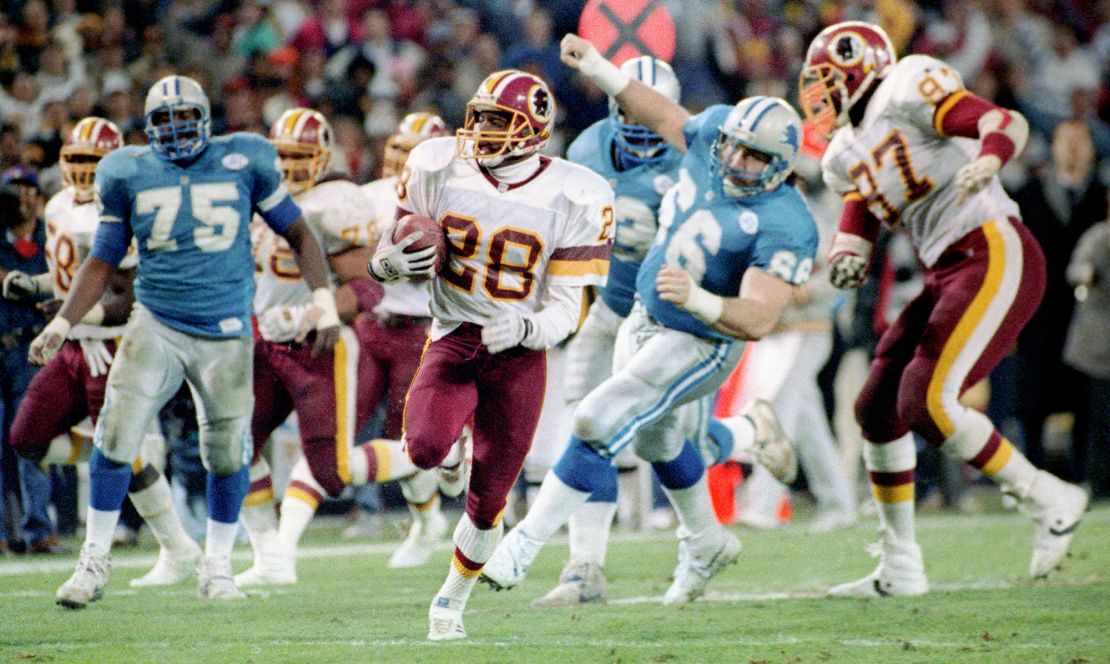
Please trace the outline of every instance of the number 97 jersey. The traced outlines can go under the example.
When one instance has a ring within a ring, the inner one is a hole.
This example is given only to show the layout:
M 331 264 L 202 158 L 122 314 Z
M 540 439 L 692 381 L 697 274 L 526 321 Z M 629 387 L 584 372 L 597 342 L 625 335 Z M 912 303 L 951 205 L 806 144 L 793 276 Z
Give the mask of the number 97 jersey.
M 738 297 L 742 278 L 749 267 L 755 267 L 792 285 L 804 284 L 811 273 L 818 240 L 816 225 L 804 199 L 792 185 L 783 184 L 771 191 L 741 198 L 733 198 L 724 194 L 720 178 L 711 166 L 716 157 L 712 148 L 719 135 L 719 129 L 732 106 L 715 105 L 688 120 L 684 128 L 688 149 L 681 162 L 677 182 L 664 197 L 659 211 L 660 230 L 637 276 L 637 293 L 650 315 L 662 325 L 701 337 L 725 340 L 730 338 L 713 330 L 686 311 L 659 298 L 655 279 L 664 264 L 682 268 L 705 290 L 723 297 Z
M 846 126 L 836 132 L 822 160 L 823 177 L 829 188 L 847 198 L 865 201 L 872 215 L 890 226 L 905 225 L 923 263 L 930 268 L 947 247 L 988 220 L 1020 216 L 1017 206 L 1007 195 L 996 177 L 981 192 L 961 204 L 953 178 L 959 169 L 976 158 L 979 147 L 978 140 L 946 136 L 942 128 L 945 115 L 966 92 L 958 73 L 939 60 L 922 54 L 903 57 L 878 86 L 858 127 Z
M 603 285 L 607 277 L 614 220 L 612 190 L 604 179 L 587 169 L 560 159 L 540 156 L 534 173 L 515 183 L 503 183 L 473 161 L 457 157 L 455 137 L 427 139 L 411 152 L 398 185 L 398 203 L 403 210 L 436 219 L 445 232 L 449 258 L 431 286 L 431 312 L 436 321 L 431 336 L 437 340 L 465 321 L 479 325 L 508 310 L 525 316 L 539 310 L 548 285 L 572 286 Z
M 254 270 L 248 222 L 256 210 L 275 232 L 284 233 L 302 214 L 282 185 L 275 148 L 264 138 L 247 133 L 211 138 L 206 149 L 193 162 L 181 164 L 158 158 L 149 147 L 126 147 L 106 155 L 97 166 L 95 184 L 101 219 L 91 255 L 116 266 L 123 257 L 133 236 L 140 255 L 135 298 L 161 322 L 179 331 L 206 337 L 242 336 L 250 333 L 249 319 L 254 291 Z

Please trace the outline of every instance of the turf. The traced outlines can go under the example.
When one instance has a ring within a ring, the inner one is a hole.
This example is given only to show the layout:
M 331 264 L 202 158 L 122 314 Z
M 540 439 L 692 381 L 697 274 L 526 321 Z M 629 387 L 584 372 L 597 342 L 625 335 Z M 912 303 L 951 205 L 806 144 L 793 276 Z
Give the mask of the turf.
M 708 597 L 679 609 L 658 604 L 675 560 L 675 544 L 669 533 L 615 536 L 608 565 L 610 605 L 536 612 L 527 605 L 554 583 L 566 552 L 565 543 L 553 543 L 540 556 L 523 586 L 497 594 L 480 585 L 470 603 L 466 621 L 470 640 L 437 645 L 425 641 L 427 604 L 443 578 L 451 552 L 444 546 L 426 568 L 393 572 L 385 567 L 392 541 L 353 545 L 338 540 L 338 526 L 314 528 L 299 567 L 300 585 L 255 594 L 245 603 L 202 603 L 190 584 L 159 590 L 131 591 L 126 581 L 144 572 L 153 558 L 152 549 L 117 553 L 114 576 L 104 598 L 83 611 L 66 611 L 52 605 L 53 591 L 67 576 L 75 556 L 0 560 L 0 661 L 115 662 L 484 662 L 569 664 L 575 662 L 1051 662 L 1068 664 L 1110 662 L 1110 505 L 1089 512 L 1064 569 L 1045 582 L 1026 579 L 1032 526 L 1016 513 L 922 515 L 918 527 L 934 592 L 920 599 L 834 600 L 818 596 L 828 585 L 866 574 L 874 564 L 863 549 L 874 538 L 873 523 L 827 535 L 810 535 L 799 527 L 770 532 L 738 531 L 745 546 L 738 563 L 713 580 Z

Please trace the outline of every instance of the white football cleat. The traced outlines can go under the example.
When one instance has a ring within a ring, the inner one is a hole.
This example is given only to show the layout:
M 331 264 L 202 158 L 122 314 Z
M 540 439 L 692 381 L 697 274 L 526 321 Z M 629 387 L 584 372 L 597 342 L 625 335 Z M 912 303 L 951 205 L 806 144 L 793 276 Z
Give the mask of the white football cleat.
M 275 545 L 256 558 L 254 564 L 246 570 L 234 576 L 235 585 L 239 587 L 247 587 L 281 585 L 293 585 L 297 583 L 297 579 L 295 563 L 295 554 L 280 545 Z
M 393 553 L 388 563 L 388 568 L 405 568 L 421 566 L 427 563 L 437 544 L 444 540 L 448 530 L 448 521 L 446 517 L 437 507 L 422 519 L 415 518 L 405 539 Z
M 71 609 L 78 609 L 83 608 L 88 604 L 101 598 L 103 593 L 103 589 L 109 580 L 110 570 L 110 556 L 94 554 L 91 547 L 87 542 L 82 548 L 75 570 L 69 579 L 58 588 L 55 598 L 56 604 Z
M 203 556 L 201 549 L 197 544 L 190 541 L 189 545 L 180 550 L 174 550 L 166 547 L 162 547 L 155 565 L 148 573 L 129 582 L 130 587 L 145 587 L 173 585 L 196 576 L 199 564 Z
M 471 465 L 467 447 L 467 438 L 463 438 L 455 443 L 455 448 L 447 455 L 447 465 L 442 465 L 437 468 L 439 490 L 443 495 L 453 498 L 459 496 L 468 486 L 470 477 Z
M 755 429 L 754 441 L 749 451 L 756 462 L 768 470 L 779 482 L 789 485 L 796 479 L 798 468 L 797 456 L 790 440 L 785 434 L 779 421 L 770 403 L 761 399 L 755 399 L 748 403 L 740 414 L 749 418 Z
M 1032 519 L 1035 524 L 1033 550 L 1030 565 L 1030 574 L 1035 577 L 1044 577 L 1059 566 L 1067 555 L 1073 538 L 1088 504 L 1089 496 L 1082 488 L 1063 481 L 1053 475 L 1042 470 L 1038 471 L 1027 496 L 1018 503 L 1019 511 Z
M 703 595 L 708 581 L 726 566 L 735 562 L 741 549 L 741 543 L 731 531 L 721 526 L 712 527 L 697 535 L 692 535 L 681 525 L 678 530 L 679 542 L 679 562 L 675 569 L 673 583 L 663 596 L 663 603 L 668 605 L 688 603 Z
M 560 575 L 560 583 L 545 595 L 531 602 L 531 608 L 556 608 L 576 606 L 587 604 L 605 604 L 607 600 L 607 583 L 601 566 L 595 562 L 578 561 L 570 560 L 566 565 Z
M 462 618 L 462 611 L 440 606 L 434 603 L 429 610 L 429 626 L 428 639 L 434 641 L 442 641 L 462 639 L 467 637 Z
M 876 598 L 892 596 L 918 596 L 928 592 L 928 582 L 924 571 L 923 560 L 920 547 L 914 542 L 899 540 L 890 528 L 881 528 L 880 533 L 880 541 L 870 547 L 871 554 L 880 558 L 879 566 L 870 574 L 856 581 L 838 585 L 830 589 L 827 594 L 832 597 L 863 598 Z
M 498 544 L 493 554 L 483 567 L 479 580 L 487 584 L 496 591 L 513 589 L 523 581 L 531 564 L 542 548 L 544 543 L 528 536 L 519 525 L 509 532 Z
M 237 587 L 231 572 L 231 563 L 229 557 L 205 557 L 200 567 L 198 577 L 198 595 L 201 599 L 220 600 L 235 600 L 246 599 L 246 595 Z

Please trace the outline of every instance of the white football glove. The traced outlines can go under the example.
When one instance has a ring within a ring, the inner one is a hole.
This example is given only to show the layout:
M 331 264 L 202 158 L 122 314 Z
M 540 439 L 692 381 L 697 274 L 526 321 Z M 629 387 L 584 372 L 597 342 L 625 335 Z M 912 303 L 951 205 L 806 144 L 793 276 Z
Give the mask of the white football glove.
M 108 349 L 104 341 L 93 339 L 81 339 L 79 342 L 83 355 L 92 377 L 96 377 L 107 374 L 112 363 L 113 359 L 113 355 Z
M 603 91 L 614 97 L 626 88 L 632 78 L 601 55 L 590 42 L 574 34 L 567 34 L 560 42 L 560 56 L 563 63 L 593 80 Z
M 45 292 L 50 286 L 50 277 L 49 273 L 33 276 L 17 270 L 9 271 L 3 281 L 2 292 L 4 298 L 12 300 L 18 300 L 34 298 Z
M 1000 172 L 1002 165 L 1001 159 L 994 155 L 985 155 L 976 159 L 960 168 L 955 175 L 955 183 L 959 192 L 958 203 L 962 203 L 983 189 Z
M 302 321 L 305 317 L 311 305 L 307 304 L 299 305 L 276 305 L 266 310 L 258 320 L 258 328 L 262 338 L 268 341 L 284 343 L 296 339 L 302 326 Z
M 522 343 L 532 331 L 532 325 L 530 320 L 518 314 L 508 313 L 489 320 L 482 329 L 482 340 L 491 354 L 495 354 L 514 347 Z
M 369 263 L 368 270 L 371 276 L 380 282 L 387 283 L 397 279 L 417 276 L 428 277 L 432 276 L 436 258 L 436 246 L 431 246 L 406 254 L 405 249 L 423 237 L 423 231 L 418 231 L 407 236 L 394 245 L 390 240 L 391 232 L 383 233 L 383 239 Z
M 44 329 L 30 344 L 28 354 L 28 359 L 31 364 L 43 366 L 58 352 L 71 328 L 71 324 L 66 319 L 56 315 Z
M 873 243 L 861 237 L 850 233 L 839 232 L 835 235 L 828 262 L 829 278 L 831 284 L 837 289 L 853 289 L 858 287 L 866 277 L 873 248 Z

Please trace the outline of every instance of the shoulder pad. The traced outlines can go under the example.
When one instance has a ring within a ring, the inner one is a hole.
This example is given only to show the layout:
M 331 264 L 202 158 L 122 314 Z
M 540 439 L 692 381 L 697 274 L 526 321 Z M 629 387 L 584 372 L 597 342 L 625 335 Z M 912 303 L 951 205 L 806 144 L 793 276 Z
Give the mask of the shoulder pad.
M 407 163 L 413 168 L 428 172 L 435 172 L 446 168 L 454 159 L 457 155 L 457 142 L 454 136 L 431 138 L 419 144 L 410 152 Z
M 611 199 L 613 195 L 612 190 L 607 181 L 599 175 L 584 167 L 560 159 L 566 166 L 567 173 L 563 183 L 563 189 L 567 197 L 572 203 L 589 206 L 606 199 Z
M 921 88 L 928 76 L 934 80 L 930 85 L 940 85 L 947 93 L 965 87 L 957 71 L 940 60 L 927 55 L 916 54 L 907 56 L 899 60 L 887 76 L 887 80 L 893 85 L 891 99 L 894 104 L 909 102 L 914 103 L 928 102 Z
M 580 133 L 568 147 L 566 153 L 566 159 L 571 162 L 580 164 L 589 161 L 591 156 L 597 151 L 601 126 L 608 123 L 608 119 L 602 119 L 592 124 Z
M 151 152 L 150 146 L 126 146 L 106 154 L 97 165 L 97 169 L 103 177 L 122 178 L 132 177 L 137 174 L 139 158 Z
M 391 193 L 396 191 L 397 180 L 396 176 L 391 176 L 369 182 L 360 186 L 360 189 L 364 195 L 377 196 L 384 192 L 389 192 Z

